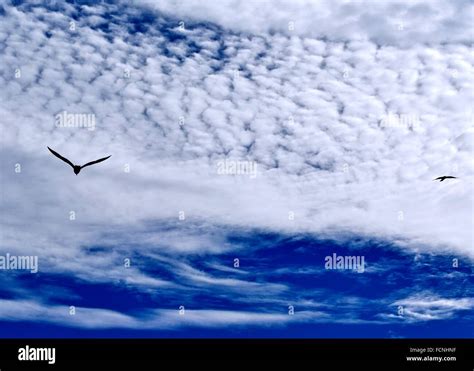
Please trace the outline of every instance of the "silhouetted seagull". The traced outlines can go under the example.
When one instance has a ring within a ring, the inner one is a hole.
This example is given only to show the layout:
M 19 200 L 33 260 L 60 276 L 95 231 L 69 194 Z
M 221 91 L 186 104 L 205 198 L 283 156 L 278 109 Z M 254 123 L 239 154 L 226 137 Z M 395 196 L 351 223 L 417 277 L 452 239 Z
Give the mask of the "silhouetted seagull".
M 441 182 L 445 180 L 446 179 L 455 179 L 458 177 L 450 176 L 441 176 L 432 180 L 439 180 Z
M 70 165 L 73 169 L 75 174 L 78 175 L 78 174 L 84 167 L 92 165 L 103 161 L 112 156 L 110 154 L 109 156 L 93 161 L 89 162 L 81 166 L 79 165 L 75 165 L 69 160 L 53 150 L 51 148 L 47 147 L 52 154 L 65 162 Z

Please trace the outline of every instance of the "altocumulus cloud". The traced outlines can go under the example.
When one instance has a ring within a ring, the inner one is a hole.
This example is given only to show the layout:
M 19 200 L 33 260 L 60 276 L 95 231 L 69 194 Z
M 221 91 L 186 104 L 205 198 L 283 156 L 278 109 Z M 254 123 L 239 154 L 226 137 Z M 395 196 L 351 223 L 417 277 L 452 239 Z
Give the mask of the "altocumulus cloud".
M 340 2 L 285 1 L 240 3 L 235 10 L 228 0 L 210 5 L 201 2 L 141 1 L 135 5 L 86 2 L 82 5 L 51 3 L 22 2 L 17 6 L 3 4 L 0 27 L 1 140 L 2 224 L 1 245 L 11 251 L 39 255 L 43 270 L 96 282 L 121 280 L 118 266 L 138 245 L 143 253 L 184 257 L 206 254 L 218 256 L 232 249 L 226 241 L 226 230 L 253 228 L 290 233 L 311 233 L 334 237 L 347 232 L 398 241 L 399 246 L 429 252 L 449 252 L 472 260 L 474 253 L 472 234 L 473 130 L 472 124 L 473 62 L 468 20 L 473 6 L 468 2 Z M 127 271 L 128 282 L 148 287 L 180 288 L 190 283 L 229 288 L 244 285 L 250 294 L 263 292 L 261 285 L 230 278 L 213 278 L 184 264 L 164 262 L 185 281 L 177 283 L 172 277 L 156 278 L 133 267 Z M 50 158 L 45 145 L 50 145 L 69 158 L 98 158 L 106 152 L 114 155 L 106 166 L 91 168 L 87 176 L 71 177 L 68 169 Z M 257 163 L 257 178 L 218 175 L 218 162 L 226 159 Z M 95 130 L 55 127 L 55 115 L 61 112 L 95 115 Z M 101 256 L 86 253 L 84 248 L 98 243 L 115 248 L 115 252 Z M 436 185 L 431 179 L 446 173 L 459 176 L 459 181 Z M 149 228 L 175 222 L 185 226 L 178 232 L 165 228 Z M 276 293 L 286 290 L 277 284 L 269 290 Z M 228 314 L 222 319 L 246 318 Z

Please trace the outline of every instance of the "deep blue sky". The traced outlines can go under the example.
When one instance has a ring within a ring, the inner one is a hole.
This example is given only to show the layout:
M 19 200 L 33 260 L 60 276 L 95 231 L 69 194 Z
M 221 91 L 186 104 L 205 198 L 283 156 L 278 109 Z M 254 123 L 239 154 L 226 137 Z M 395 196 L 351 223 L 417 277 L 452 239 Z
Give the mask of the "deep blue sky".
M 289 286 L 289 292 L 279 293 L 277 297 L 290 305 L 305 299 L 329 306 L 324 308 L 331 314 L 327 321 L 311 321 L 303 323 L 291 323 L 280 326 L 225 326 L 216 329 L 187 327 L 171 330 L 94 329 L 86 330 L 41 323 L 1 322 L 1 335 L 5 337 L 239 337 L 347 337 L 351 338 L 368 337 L 470 337 L 474 328 L 472 324 L 472 311 L 456 311 L 449 319 L 433 321 L 412 321 L 408 318 L 396 318 L 380 323 L 382 314 L 397 314 L 396 301 L 423 292 L 430 292 L 434 296 L 457 299 L 472 295 L 473 286 L 472 269 L 465 267 L 462 261 L 457 269 L 452 268 L 452 256 L 402 253 L 394 244 L 353 236 L 343 236 L 339 242 L 323 240 L 310 236 L 285 236 L 255 231 L 244 231 L 228 235 L 228 242 L 235 246 L 237 254 L 223 254 L 218 257 L 181 257 L 190 265 L 217 278 L 239 278 L 240 273 L 224 272 L 210 268 L 210 263 L 232 267 L 236 255 L 240 261 L 240 269 L 245 271 L 249 281 L 273 284 L 280 283 Z M 159 289 L 147 293 L 141 292 L 131 285 L 89 284 L 67 276 L 52 275 L 39 272 L 35 275 L 25 274 L 18 275 L 16 290 L 37 291 L 47 293 L 50 305 L 85 307 L 109 309 L 128 314 L 138 313 L 148 308 L 158 307 L 176 310 L 182 305 L 189 309 L 253 310 L 285 314 L 288 310 L 285 304 L 241 302 L 246 293 L 237 290 L 227 297 L 225 290 L 217 290 L 197 285 L 195 291 L 184 295 L 174 289 Z M 324 269 L 324 257 L 334 253 L 344 256 L 357 254 L 365 256 L 366 272 L 334 271 Z M 131 262 L 152 275 L 179 280 L 179 276 L 174 277 L 170 267 L 140 254 L 137 248 Z M 0 298 L 13 299 L 19 296 L 7 287 L 1 286 Z M 83 247 L 96 256 L 110 253 L 107 248 L 96 247 Z M 360 300 L 354 305 L 336 301 L 355 296 Z M 313 309 L 304 305 L 295 304 L 295 318 L 299 312 Z M 63 292 L 73 292 L 76 297 L 69 301 Z M 351 319 L 359 323 L 344 323 Z

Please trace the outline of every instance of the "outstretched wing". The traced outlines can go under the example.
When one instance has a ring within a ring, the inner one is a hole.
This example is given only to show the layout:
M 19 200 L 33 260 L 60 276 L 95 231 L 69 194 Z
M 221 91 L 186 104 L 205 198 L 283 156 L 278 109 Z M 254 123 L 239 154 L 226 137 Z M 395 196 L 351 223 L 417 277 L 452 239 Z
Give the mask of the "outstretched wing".
M 52 154 L 60 159 L 65 162 L 69 164 L 70 166 L 74 168 L 74 164 L 66 158 L 62 156 L 58 153 L 51 149 L 52 148 L 47 147 Z
M 446 179 L 457 179 L 457 177 L 453 176 L 441 176 L 432 180 L 438 180 L 442 181 Z
M 99 163 L 106 160 L 107 159 L 111 157 L 111 155 L 108 156 L 91 162 L 89 162 L 81 166 L 81 168 L 83 168 L 87 166 L 93 165 L 94 164 Z

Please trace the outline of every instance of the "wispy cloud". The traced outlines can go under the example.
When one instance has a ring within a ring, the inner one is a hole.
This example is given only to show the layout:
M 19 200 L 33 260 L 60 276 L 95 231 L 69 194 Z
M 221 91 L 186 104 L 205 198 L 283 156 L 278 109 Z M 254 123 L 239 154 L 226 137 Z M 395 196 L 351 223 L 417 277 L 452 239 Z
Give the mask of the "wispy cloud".
M 2 320 L 11 321 L 26 321 L 54 323 L 69 327 L 94 328 L 168 329 L 183 327 L 217 327 L 235 325 L 239 326 L 252 325 L 266 326 L 271 325 L 284 325 L 290 322 L 302 322 L 326 318 L 323 312 L 301 312 L 296 315 L 292 315 L 281 313 L 269 313 L 225 310 L 208 310 L 184 309 L 180 315 L 180 310 L 161 309 L 149 310 L 136 316 L 125 315 L 115 311 L 96 308 L 75 307 L 72 311 L 71 307 L 61 306 L 48 306 L 32 301 L 17 301 L 0 299 L 0 316 Z
M 392 305 L 398 307 L 393 311 L 399 314 L 381 314 L 379 317 L 389 319 L 397 319 L 403 321 L 411 322 L 437 320 L 448 319 L 453 317 L 458 311 L 471 311 L 474 307 L 474 298 L 470 297 L 466 298 L 444 298 L 428 293 L 424 293 L 411 296 L 407 298 L 396 301 Z

